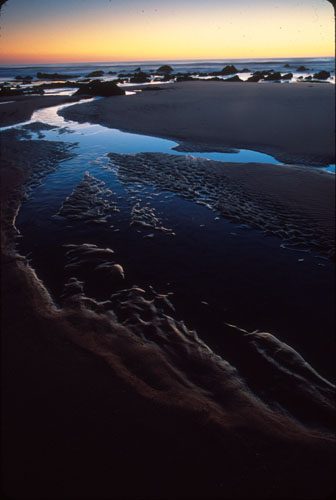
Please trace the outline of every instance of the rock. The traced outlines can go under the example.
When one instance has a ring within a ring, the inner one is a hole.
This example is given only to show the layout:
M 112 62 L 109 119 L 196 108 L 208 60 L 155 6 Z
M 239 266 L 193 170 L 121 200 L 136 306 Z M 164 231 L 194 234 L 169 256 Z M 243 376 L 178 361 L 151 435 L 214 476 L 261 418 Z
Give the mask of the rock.
M 222 81 L 227 82 L 240 82 L 244 81 L 240 79 L 238 75 L 235 75 L 235 76 L 228 78 Z
M 145 83 L 150 81 L 149 77 L 148 77 L 147 73 L 141 72 L 141 71 L 137 73 L 136 73 L 130 78 L 130 82 L 133 83 Z
M 223 75 L 229 75 L 233 74 L 238 73 L 238 71 L 235 67 L 234 65 L 227 65 L 221 70 L 220 74 Z
M 113 75 L 118 74 L 114 71 L 109 71 L 108 74 Z
M 263 78 L 263 74 L 259 72 L 255 72 L 251 77 L 247 79 L 247 82 L 258 82 Z
M 23 94 L 23 90 L 21 89 L 12 89 L 8 87 L 3 86 L 0 90 L 0 97 L 6 97 L 10 96 L 21 95 Z
M 246 73 L 251 71 L 247 68 L 242 69 L 244 70 L 238 71 L 241 73 Z
M 139 67 L 135 69 L 135 72 L 141 72 L 141 67 Z
M 281 78 L 283 80 L 289 80 L 293 78 L 293 74 L 291 73 L 287 73 L 289 74 L 282 75 Z
M 94 77 L 100 77 L 104 75 L 104 71 L 100 70 L 96 71 L 94 71 L 90 73 L 87 75 L 85 75 L 89 78 Z
M 76 82 L 67 81 L 65 82 L 58 82 L 44 83 L 34 87 L 36 89 L 48 89 L 67 88 L 78 88 L 80 85 L 80 83 Z
M 41 79 L 60 80 L 65 80 L 71 78 L 76 78 L 72 75 L 64 75 L 56 73 L 51 74 L 47 73 L 38 72 L 37 74 L 37 78 Z
M 162 81 L 169 81 L 173 78 L 172 77 L 170 74 L 166 73 L 161 80 Z
M 169 73 L 173 71 L 173 68 L 171 66 L 167 65 L 164 65 L 160 67 L 159 68 L 157 71 L 159 73 Z
M 266 81 L 272 81 L 281 80 L 281 76 L 280 72 L 277 72 L 269 74 L 266 78 L 263 79 Z
M 195 81 L 196 79 L 187 74 L 186 74 L 182 76 L 178 76 L 176 79 L 177 82 L 188 81 Z
M 319 72 L 314 74 L 313 77 L 316 79 L 325 80 L 330 77 L 330 72 L 323 70 Z
M 300 72 L 302 71 L 306 71 L 309 69 L 302 65 L 298 67 L 296 71 Z
M 290 65 L 289 64 L 285 64 L 284 67 L 286 68 L 290 68 Z
M 116 83 L 111 81 L 103 82 L 96 80 L 91 82 L 87 84 L 80 84 L 80 88 L 74 95 L 86 95 L 107 97 L 119 95 L 125 95 L 125 91 L 116 85 Z
M 33 77 L 29 75 L 23 76 L 19 75 L 14 78 L 17 80 L 31 81 L 33 78 Z

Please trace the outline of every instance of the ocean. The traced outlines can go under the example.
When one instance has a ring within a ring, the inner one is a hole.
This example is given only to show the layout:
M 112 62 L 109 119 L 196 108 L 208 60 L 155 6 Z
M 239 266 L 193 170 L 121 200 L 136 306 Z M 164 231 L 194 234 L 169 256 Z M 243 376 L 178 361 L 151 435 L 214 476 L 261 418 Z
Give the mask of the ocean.
M 190 73 L 196 77 L 219 71 L 227 65 L 233 65 L 239 70 L 249 70 L 244 73 L 239 74 L 240 78 L 246 80 L 253 72 L 272 69 L 276 72 L 287 73 L 293 73 L 292 83 L 322 70 L 329 71 L 331 76 L 325 81 L 335 84 L 335 57 L 321 57 L 319 58 L 292 58 L 250 59 L 219 59 L 197 60 L 167 60 L 145 61 L 110 62 L 75 63 L 57 64 L 23 65 L 12 65 L 0 66 L 0 82 L 14 80 L 19 76 L 31 76 L 35 78 L 38 72 L 63 74 L 70 75 L 77 79 L 85 77 L 93 71 L 105 71 L 102 79 L 109 80 L 117 79 L 119 73 L 130 73 L 139 68 L 144 72 L 150 73 L 154 78 L 159 67 L 165 64 L 169 65 L 174 69 L 172 74 L 181 73 Z M 303 65 L 306 69 L 298 71 Z M 115 74 L 107 74 L 111 71 Z

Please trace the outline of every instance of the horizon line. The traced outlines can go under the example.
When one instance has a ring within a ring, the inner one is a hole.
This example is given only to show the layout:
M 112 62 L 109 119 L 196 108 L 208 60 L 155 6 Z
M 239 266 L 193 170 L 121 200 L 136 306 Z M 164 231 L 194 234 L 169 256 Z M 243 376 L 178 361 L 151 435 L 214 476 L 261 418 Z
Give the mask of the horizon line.
M 215 58 L 184 58 L 148 59 L 120 60 L 91 61 L 93 60 L 85 61 L 63 61 L 41 62 L 36 61 L 24 62 L 2 62 L 0 59 L 0 66 L 20 66 L 27 65 L 31 66 L 36 65 L 60 65 L 65 64 L 69 65 L 74 64 L 110 64 L 133 63 L 169 62 L 170 61 L 174 62 L 201 61 L 220 61 L 231 60 L 229 61 L 238 60 L 246 61 L 265 60 L 297 59 L 312 59 L 335 58 L 335 54 L 331 55 L 313 56 L 298 56 L 256 57 L 237 57 L 229 58 L 231 57 Z

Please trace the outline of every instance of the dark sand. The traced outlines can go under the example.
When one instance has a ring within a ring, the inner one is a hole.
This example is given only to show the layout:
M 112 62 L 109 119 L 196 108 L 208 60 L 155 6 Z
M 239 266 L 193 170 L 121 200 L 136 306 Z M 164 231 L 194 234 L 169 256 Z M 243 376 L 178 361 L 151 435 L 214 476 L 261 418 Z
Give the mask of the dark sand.
M 335 163 L 335 147 L 334 143 L 335 131 L 335 90 L 333 85 L 317 84 L 280 84 L 204 82 L 196 81 L 166 85 L 163 91 L 138 93 L 133 96 L 118 96 L 64 109 L 60 114 L 76 121 L 97 123 L 126 131 L 172 139 L 181 143 L 195 143 L 201 146 L 205 144 L 213 151 L 220 151 L 227 148 L 249 149 L 268 153 L 287 163 L 320 164 Z
M 173 314 L 168 297 L 133 288 L 119 291 L 109 301 L 101 302 L 85 296 L 78 281 L 70 280 L 62 306 L 58 308 L 25 259 L 15 253 L 13 220 L 24 196 L 22 186 L 37 177 L 32 166 L 40 162 L 40 170 L 46 172 L 70 152 L 59 144 L 40 141 L 20 141 L 8 137 L 1 150 L 2 239 L 3 421 L 4 491 L 11 498 L 307 498 L 324 498 L 334 492 L 334 394 L 332 386 L 320 377 L 297 353 L 268 333 L 246 332 L 227 326 L 222 328 L 236 343 L 238 353 L 256 368 L 252 379 L 245 379 L 237 369 L 214 353 Z M 68 248 L 68 263 L 80 269 L 91 264 L 97 254 L 105 256 L 105 269 L 115 272 L 117 264 L 111 251 L 82 245 Z M 321 179 L 320 189 L 327 194 L 333 178 L 319 172 L 313 179 Z M 251 181 L 242 187 L 252 193 L 261 191 Z M 265 188 L 270 189 L 272 173 L 263 175 Z M 302 189 L 302 197 L 310 197 L 310 186 Z M 296 208 L 297 198 L 293 189 L 291 205 Z M 239 185 L 242 178 L 231 180 Z

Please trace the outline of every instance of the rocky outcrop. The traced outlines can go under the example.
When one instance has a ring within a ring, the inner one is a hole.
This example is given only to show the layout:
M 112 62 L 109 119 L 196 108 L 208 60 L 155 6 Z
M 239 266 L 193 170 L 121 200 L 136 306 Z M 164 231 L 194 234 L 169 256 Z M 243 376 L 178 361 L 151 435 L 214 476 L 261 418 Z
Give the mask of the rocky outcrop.
M 146 83 L 150 81 L 150 79 L 147 73 L 141 71 L 136 73 L 130 78 L 130 83 Z
M 124 95 L 125 91 L 119 87 L 113 82 L 110 81 L 106 82 L 102 82 L 98 80 L 89 82 L 88 84 L 80 84 L 80 88 L 74 95 L 83 95 L 98 96 L 107 97 L 119 95 Z
M 30 81 L 34 78 L 32 76 L 28 75 L 24 76 L 18 75 L 14 78 L 17 80 L 26 81 Z
M 37 74 L 37 78 L 41 79 L 58 80 L 65 80 L 70 78 L 74 78 L 74 76 L 72 75 L 64 75 L 56 73 L 51 74 L 47 73 L 39 72 Z
M 319 72 L 314 74 L 313 77 L 316 79 L 325 80 L 329 78 L 330 76 L 330 72 L 323 70 Z
M 238 75 L 235 75 L 235 76 L 228 78 L 223 81 L 227 82 L 240 82 L 244 81 L 240 79 Z
M 157 71 L 157 73 L 170 73 L 174 70 L 173 69 L 171 66 L 167 65 L 164 65 L 160 67 L 159 67 Z
M 281 80 L 281 76 L 280 72 L 274 72 L 276 73 L 271 73 L 267 76 L 265 76 L 267 77 L 263 79 L 266 81 L 274 81 Z
M 17 89 L 11 89 L 10 87 L 2 86 L 0 89 L 0 97 L 8 97 L 19 95 L 23 95 L 23 90 L 21 89 L 15 88 Z
M 236 69 L 234 65 L 227 65 L 221 70 L 220 74 L 223 75 L 228 75 L 235 74 L 239 72 L 237 68 Z
M 297 70 L 299 72 L 303 71 L 307 71 L 309 69 L 302 65 L 298 67 Z
M 293 78 L 293 74 L 292 73 L 288 73 L 286 74 L 281 76 L 281 79 L 284 80 L 291 80 Z
M 96 71 L 94 71 L 88 74 L 87 77 L 89 78 L 96 77 L 100 77 L 104 75 L 104 71 L 100 70 Z
M 247 79 L 247 82 L 259 82 L 263 77 L 263 73 L 259 72 L 255 72 L 251 77 Z
M 197 80 L 189 75 L 190 74 L 186 74 L 184 75 L 178 76 L 176 79 L 177 82 L 188 81 L 193 81 Z

